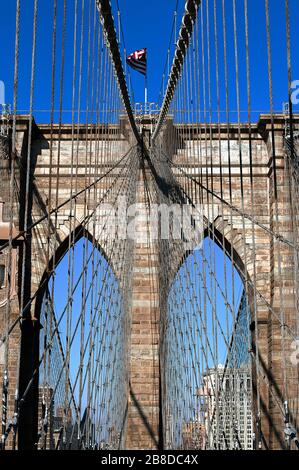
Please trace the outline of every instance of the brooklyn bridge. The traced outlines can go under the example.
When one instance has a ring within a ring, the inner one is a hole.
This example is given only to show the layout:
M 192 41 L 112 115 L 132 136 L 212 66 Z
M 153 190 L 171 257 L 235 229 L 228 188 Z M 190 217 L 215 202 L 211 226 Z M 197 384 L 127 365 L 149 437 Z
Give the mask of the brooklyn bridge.
M 299 7 L 294 0 L 194 0 L 169 2 L 170 17 L 163 20 L 170 33 L 169 49 L 161 52 L 165 64 L 160 93 L 154 102 L 135 103 L 130 65 L 125 40 L 129 8 L 113 0 L 53 0 L 49 2 L 12 0 L 6 22 L 13 34 L 5 53 L 11 80 L 5 79 L 6 100 L 1 97 L 0 134 L 0 334 L 1 450 L 128 450 L 132 449 L 263 450 L 299 450 L 299 101 L 298 21 L 293 21 Z M 146 72 L 150 91 L 151 69 Z

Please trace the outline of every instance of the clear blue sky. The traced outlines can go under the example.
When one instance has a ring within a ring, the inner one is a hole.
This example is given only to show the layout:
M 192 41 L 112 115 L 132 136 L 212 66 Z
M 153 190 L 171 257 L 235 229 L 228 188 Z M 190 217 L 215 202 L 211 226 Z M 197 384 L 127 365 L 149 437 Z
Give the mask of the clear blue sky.
M 158 101 L 162 75 L 166 59 L 176 0 L 155 0 L 140 2 L 136 0 L 119 0 L 126 45 L 128 53 L 140 48 L 148 47 L 149 101 Z M 249 0 L 249 11 L 250 56 L 252 83 L 252 108 L 258 111 L 269 110 L 265 22 L 264 0 Z M 51 65 L 51 43 L 53 14 L 52 9 L 52 2 L 39 1 L 36 66 L 36 81 L 34 103 L 36 121 L 47 121 L 50 116 L 37 113 L 38 109 L 49 109 Z M 285 44 L 285 0 L 270 0 L 274 101 L 274 108 L 279 111 L 287 96 L 286 51 Z M 6 86 L 6 101 L 12 104 L 14 54 L 15 12 L 15 0 L 0 0 L 1 10 L 0 24 L 1 32 L 0 79 L 4 81 Z M 31 56 L 33 0 L 22 0 L 21 6 L 20 63 L 20 83 L 18 97 L 18 109 L 23 112 L 29 109 L 29 85 Z M 70 109 L 71 93 L 70 87 L 72 70 L 72 31 L 74 8 L 74 1 L 68 0 L 67 47 L 65 66 L 64 109 Z M 246 104 L 245 83 L 244 40 L 244 23 L 243 0 L 237 0 L 238 16 L 238 32 L 240 71 L 241 106 L 243 110 Z M 298 39 L 299 11 L 297 0 L 290 0 L 293 79 L 299 79 L 299 43 Z M 232 0 L 226 0 L 228 37 L 228 51 L 231 109 L 235 108 L 235 78 L 234 74 Z M 138 72 L 132 71 L 133 88 L 136 101 L 144 101 L 144 79 Z M 58 45 L 60 44 L 63 0 L 58 0 Z M 184 0 L 179 0 L 178 28 L 181 22 L 181 16 L 184 6 Z M 218 24 L 220 48 L 222 40 L 220 10 Z M 211 31 L 213 28 L 212 14 L 214 1 L 210 0 L 210 9 Z M 220 77 L 223 77 L 223 58 L 220 56 Z M 215 76 L 215 61 L 211 61 L 211 74 Z M 215 84 L 212 79 L 212 95 L 215 102 Z M 116 19 L 116 0 L 111 0 Z M 222 90 L 221 99 L 221 108 L 224 104 L 224 95 Z M 70 120 L 70 114 L 65 113 L 64 121 Z M 213 40 L 211 46 L 211 56 L 214 56 Z M 60 60 L 57 56 L 57 68 L 60 64 Z M 221 1 L 217 0 L 217 5 L 221 7 Z M 237 117 L 232 115 L 232 121 Z M 84 60 L 88 59 L 84 53 Z

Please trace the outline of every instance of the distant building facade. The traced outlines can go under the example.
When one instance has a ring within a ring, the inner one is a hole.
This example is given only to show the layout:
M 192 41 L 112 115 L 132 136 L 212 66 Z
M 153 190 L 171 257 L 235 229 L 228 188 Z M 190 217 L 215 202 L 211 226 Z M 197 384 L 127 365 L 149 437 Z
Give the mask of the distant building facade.
M 203 386 L 198 392 L 201 405 L 199 420 L 204 424 L 206 435 L 206 449 L 253 449 L 254 445 L 252 408 L 252 391 L 251 368 L 249 349 L 248 309 L 245 294 L 243 294 L 232 337 L 225 366 L 221 365 L 208 369 L 203 379 Z
M 204 424 L 197 421 L 190 421 L 192 422 L 185 423 L 183 427 L 183 432 L 182 436 L 183 440 L 183 450 L 193 450 L 197 449 L 204 450 L 206 442 L 206 433 Z

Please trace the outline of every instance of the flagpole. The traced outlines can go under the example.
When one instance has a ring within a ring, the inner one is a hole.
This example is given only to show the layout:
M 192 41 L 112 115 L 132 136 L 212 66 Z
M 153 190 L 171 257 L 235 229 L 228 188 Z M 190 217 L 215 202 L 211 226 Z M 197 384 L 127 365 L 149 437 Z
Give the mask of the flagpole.
M 145 79 L 145 106 L 144 110 L 146 113 L 147 98 L 147 91 L 148 93 L 147 86 L 147 72 L 146 70 Z

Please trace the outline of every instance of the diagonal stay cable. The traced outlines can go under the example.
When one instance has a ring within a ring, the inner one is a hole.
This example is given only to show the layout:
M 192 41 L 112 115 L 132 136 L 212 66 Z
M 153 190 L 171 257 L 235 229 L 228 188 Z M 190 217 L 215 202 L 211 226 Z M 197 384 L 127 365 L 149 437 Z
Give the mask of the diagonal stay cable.
M 235 206 L 231 204 L 225 199 L 215 192 L 208 188 L 203 184 L 190 175 L 187 174 L 181 166 L 170 161 L 170 160 L 165 154 L 165 156 L 171 165 L 177 168 L 186 177 L 193 181 L 197 185 L 202 189 L 217 199 L 222 203 L 237 213 L 241 216 L 249 220 L 275 238 L 281 242 L 286 244 L 295 250 L 298 248 L 289 240 L 280 234 L 273 231 L 250 215 L 250 214 L 244 212 Z
M 37 368 L 35 369 L 31 379 L 27 385 L 26 389 L 20 401 L 20 406 L 24 401 L 32 384 L 33 380 L 37 373 L 39 369 L 40 364 L 42 363 L 43 357 L 46 351 L 51 345 L 51 339 L 53 339 L 58 330 L 60 324 L 64 313 L 65 309 L 64 310 L 60 316 L 60 317 L 56 322 L 56 326 L 52 332 L 52 334 L 51 338 L 48 343 L 47 347 L 43 352 L 42 356 L 39 359 L 39 363 Z M 74 336 L 73 334 L 72 341 L 74 340 Z M 127 170 L 130 171 L 130 168 Z
M 111 172 L 119 166 L 119 165 L 137 145 L 135 145 L 129 149 L 116 164 L 112 166 L 106 173 L 102 175 L 90 184 L 81 190 L 74 194 L 69 198 L 54 208 L 48 213 L 45 214 L 36 221 L 32 223 L 32 224 L 28 226 L 27 230 L 20 231 L 15 237 L 13 237 L 11 241 L 14 242 L 21 238 L 23 236 L 29 233 L 34 228 L 46 219 L 51 215 L 56 214 L 60 209 L 73 200 L 78 198 L 80 195 L 89 190 L 96 185 L 102 180 L 108 176 Z M 9 241 L 8 243 L 3 244 L 0 249 L 0 253 L 9 246 Z
M 20 314 L 14 321 L 9 328 L 8 333 L 8 337 L 12 331 L 22 318 L 24 313 L 48 281 L 47 276 L 41 283 L 38 288 L 33 295 L 28 301 L 24 307 Z M 114 183 L 119 179 L 117 178 L 116 177 L 112 185 L 108 188 L 98 204 L 97 207 L 103 202 L 106 196 L 111 190 L 111 187 L 116 184 Z M 87 222 L 88 222 L 93 215 L 96 209 L 91 213 L 91 214 L 87 216 L 87 220 L 85 220 L 81 221 L 81 225 Z M 6 333 L 0 340 L 0 346 L 6 341 L 7 337 Z M 76 236 L 75 238 L 78 239 L 83 229 L 82 227 L 79 232 Z M 49 275 L 52 274 L 55 269 L 55 265 L 50 272 L 49 270 Z M 127 171 L 127 173 L 130 168 L 130 166 Z

